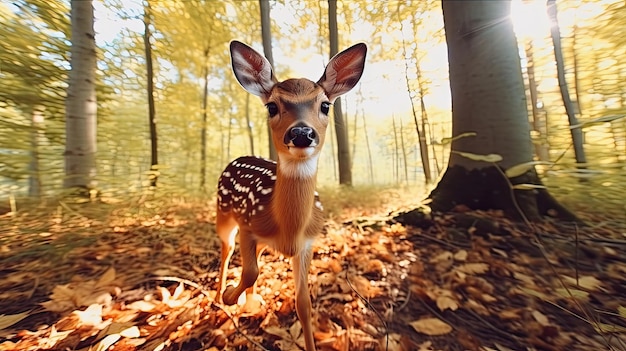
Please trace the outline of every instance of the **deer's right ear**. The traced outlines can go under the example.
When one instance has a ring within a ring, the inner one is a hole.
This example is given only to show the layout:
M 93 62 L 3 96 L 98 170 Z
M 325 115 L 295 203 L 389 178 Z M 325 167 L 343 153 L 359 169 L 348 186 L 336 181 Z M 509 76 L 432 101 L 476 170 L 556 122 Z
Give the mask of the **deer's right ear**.
M 231 62 L 234 74 L 238 81 L 246 91 L 254 95 L 264 98 L 268 97 L 272 88 L 277 82 L 270 64 L 268 60 L 249 46 L 238 41 L 232 41 L 230 44 Z

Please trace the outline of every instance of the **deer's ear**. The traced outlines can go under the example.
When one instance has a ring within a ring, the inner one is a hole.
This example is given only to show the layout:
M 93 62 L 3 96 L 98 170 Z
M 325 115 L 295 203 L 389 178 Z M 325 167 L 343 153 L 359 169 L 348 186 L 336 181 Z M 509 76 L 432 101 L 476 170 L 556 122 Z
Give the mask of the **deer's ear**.
M 318 83 L 325 91 L 331 103 L 338 97 L 348 92 L 357 84 L 361 77 L 364 70 L 365 61 L 367 50 L 367 46 L 363 43 L 359 43 L 335 55 L 329 62 L 324 73 Z
M 264 98 L 268 97 L 272 88 L 277 82 L 270 64 L 268 60 L 249 46 L 238 41 L 232 41 L 230 44 L 231 62 L 232 68 L 236 78 L 245 90 L 254 95 Z

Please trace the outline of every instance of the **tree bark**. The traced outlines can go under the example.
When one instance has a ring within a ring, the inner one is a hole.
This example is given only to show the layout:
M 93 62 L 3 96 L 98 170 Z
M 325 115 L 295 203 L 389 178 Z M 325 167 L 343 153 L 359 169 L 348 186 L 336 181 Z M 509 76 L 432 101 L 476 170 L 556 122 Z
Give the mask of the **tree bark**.
M 206 185 L 207 154 L 207 140 L 208 102 L 208 91 L 209 57 L 210 48 L 208 44 L 204 52 L 204 59 L 205 57 L 203 76 L 204 74 L 204 79 L 202 103 L 202 112 L 201 137 L 200 171 L 200 189 L 205 189 Z
M 510 1 L 455 1 L 443 0 L 444 24 L 448 49 L 453 116 L 452 136 L 473 132 L 476 136 L 453 139 L 449 165 L 444 175 L 430 195 L 432 208 L 436 211 L 449 211 L 460 205 L 474 209 L 501 209 L 510 217 L 518 219 L 540 220 L 544 214 L 568 219 L 576 218 L 551 198 L 545 189 L 523 190 L 513 190 L 512 184 L 541 184 L 533 167 L 525 173 L 508 180 L 503 171 L 517 165 L 532 161 L 533 152 L 529 129 L 526 100 L 517 43 L 510 18 Z M 496 162 L 477 160 L 463 156 L 459 152 L 477 155 L 499 154 L 502 159 Z
M 533 128 L 537 135 L 537 137 L 534 143 L 536 155 L 540 161 L 549 161 L 549 152 L 547 144 L 547 140 L 546 131 L 540 117 L 540 112 L 537 106 L 538 102 L 538 97 L 537 86 L 534 67 L 535 63 L 532 43 L 530 41 L 526 46 L 525 53 L 526 51 L 527 65 L 528 83 L 531 101 L 532 122 Z
M 95 89 L 96 49 L 92 0 L 71 0 L 71 66 L 66 103 L 66 145 L 64 154 L 65 162 L 65 172 L 64 187 L 81 189 L 86 193 L 96 187 L 96 164 L 95 160 L 96 148 L 96 128 L 97 109 Z
M 262 40 L 264 52 L 265 56 L 273 68 L 274 64 L 272 48 L 271 30 L 270 11 L 270 7 L 269 0 L 259 0 L 261 21 Z M 276 148 L 272 141 L 271 130 L 269 124 L 267 124 L 267 131 L 269 147 L 269 157 L 273 160 L 277 161 L 277 153 Z
M 562 52 L 560 33 L 558 22 L 557 9 L 555 2 L 555 0 L 548 0 L 547 3 L 549 17 L 554 25 L 551 26 L 551 35 L 553 43 L 557 70 L 557 74 L 561 95 L 568 118 L 569 126 L 579 125 L 576 115 L 573 104 L 570 97 L 565 77 L 564 60 Z M 570 129 L 574 150 L 576 162 L 582 164 L 586 163 L 586 158 L 583 143 L 583 136 L 582 129 L 579 127 Z
M 151 11 L 150 2 L 146 0 L 144 11 L 144 42 L 146 62 L 146 67 L 148 107 L 149 127 L 151 146 L 151 163 L 150 184 L 153 188 L 157 185 L 158 175 L 158 142 L 156 124 L 156 114 L 154 96 L 154 75 L 153 68 L 152 49 L 150 41 L 151 37 L 150 27 L 151 19 Z
M 351 160 L 347 130 L 342 112 L 341 103 L 341 98 L 337 98 L 334 103 L 333 107 L 335 128 L 337 144 L 337 151 L 339 174 L 339 185 L 352 186 L 352 181 Z M 330 53 L 331 58 L 338 53 L 338 37 L 337 14 L 337 0 L 328 0 L 329 8 L 329 31 Z

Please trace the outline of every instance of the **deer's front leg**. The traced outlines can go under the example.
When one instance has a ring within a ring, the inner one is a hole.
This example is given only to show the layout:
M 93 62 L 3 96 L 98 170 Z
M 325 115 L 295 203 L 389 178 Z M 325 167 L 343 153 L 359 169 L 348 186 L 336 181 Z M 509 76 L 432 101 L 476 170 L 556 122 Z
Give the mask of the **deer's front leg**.
M 296 295 L 296 312 L 301 323 L 307 351 L 316 351 L 314 340 L 313 333 L 311 310 L 312 308 L 309 289 L 308 278 L 312 255 L 312 249 L 311 242 L 307 242 L 304 249 L 298 254 L 294 256 L 293 261 Z
M 247 289 L 251 287 L 255 284 L 259 273 L 257 259 L 256 255 L 257 249 L 256 250 L 257 244 L 250 232 L 242 232 L 240 235 L 240 249 L 242 264 L 242 274 L 240 283 L 235 287 L 229 285 L 223 293 L 223 300 L 226 305 L 232 305 L 236 304 L 240 295 Z

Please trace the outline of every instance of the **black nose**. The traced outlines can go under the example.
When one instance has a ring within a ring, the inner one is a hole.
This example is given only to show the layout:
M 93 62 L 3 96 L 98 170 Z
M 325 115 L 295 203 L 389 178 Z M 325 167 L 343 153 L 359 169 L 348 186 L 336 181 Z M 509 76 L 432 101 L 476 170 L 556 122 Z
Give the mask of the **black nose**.
M 305 147 L 314 146 L 317 142 L 317 136 L 313 128 L 305 126 L 296 126 L 292 128 L 285 134 L 284 141 L 286 145 L 298 147 Z

